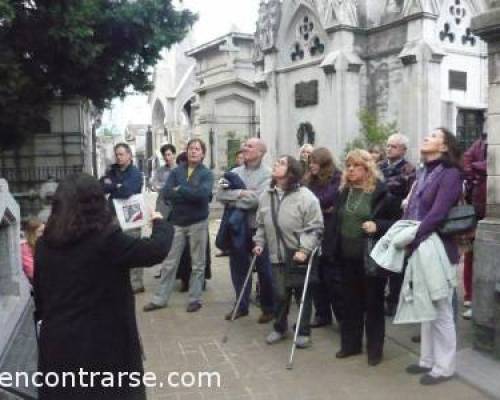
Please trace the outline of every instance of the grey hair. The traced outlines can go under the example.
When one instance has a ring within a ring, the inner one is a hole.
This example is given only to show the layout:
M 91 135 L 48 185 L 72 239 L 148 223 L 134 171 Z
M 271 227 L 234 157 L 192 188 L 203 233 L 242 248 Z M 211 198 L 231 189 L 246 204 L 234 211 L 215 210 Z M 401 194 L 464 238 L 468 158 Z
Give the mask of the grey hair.
M 395 139 L 399 144 L 404 146 L 407 150 L 409 147 L 409 138 L 406 136 L 400 133 L 395 133 L 397 134 L 391 134 L 393 135 L 389 136 L 388 140 L 391 139 Z

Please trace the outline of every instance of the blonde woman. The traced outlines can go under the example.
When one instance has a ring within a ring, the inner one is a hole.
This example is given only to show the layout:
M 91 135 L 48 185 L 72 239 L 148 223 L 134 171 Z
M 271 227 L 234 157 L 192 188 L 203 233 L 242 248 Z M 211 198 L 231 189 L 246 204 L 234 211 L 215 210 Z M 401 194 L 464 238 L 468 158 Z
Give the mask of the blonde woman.
M 382 361 L 385 331 L 384 310 L 384 292 L 385 280 L 380 269 L 367 264 L 364 255 L 367 251 L 368 239 L 378 240 L 398 218 L 400 213 L 398 203 L 388 192 L 379 175 L 380 173 L 371 155 L 365 150 L 356 149 L 348 153 L 341 182 L 341 191 L 334 214 L 333 223 L 329 225 L 329 242 L 325 244 L 325 256 L 340 269 L 343 289 L 343 303 L 349 305 L 345 310 L 341 326 L 341 349 L 336 353 L 336 358 L 344 358 L 362 353 L 363 332 L 366 328 L 368 364 L 374 366 Z

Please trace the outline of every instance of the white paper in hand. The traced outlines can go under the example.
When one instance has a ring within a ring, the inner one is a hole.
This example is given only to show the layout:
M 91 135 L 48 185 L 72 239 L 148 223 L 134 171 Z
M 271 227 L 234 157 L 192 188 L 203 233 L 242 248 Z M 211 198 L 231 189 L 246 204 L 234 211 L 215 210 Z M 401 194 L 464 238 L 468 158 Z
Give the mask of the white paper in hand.
M 144 197 L 142 193 L 131 196 L 127 199 L 114 199 L 113 202 L 116 212 L 117 218 L 123 231 L 139 228 L 142 228 L 146 224 L 147 216 Z

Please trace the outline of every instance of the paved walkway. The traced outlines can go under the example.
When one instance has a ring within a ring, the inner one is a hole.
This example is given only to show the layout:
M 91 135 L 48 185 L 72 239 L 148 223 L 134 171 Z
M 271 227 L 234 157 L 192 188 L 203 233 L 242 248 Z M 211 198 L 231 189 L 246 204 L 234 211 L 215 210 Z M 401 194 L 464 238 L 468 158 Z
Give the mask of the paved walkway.
M 441 399 L 466 400 L 486 398 L 483 394 L 457 379 L 435 387 L 422 387 L 418 382 L 418 378 L 407 375 L 404 371 L 405 367 L 416 360 L 408 338 L 415 329 L 410 327 L 388 327 L 390 337 L 386 339 L 385 360 L 378 367 L 368 367 L 365 354 L 344 360 L 335 360 L 335 353 L 339 347 L 339 335 L 332 327 L 313 330 L 313 346 L 309 350 L 297 350 L 294 369 L 290 371 L 285 368 L 290 347 L 290 340 L 271 346 L 266 345 L 264 339 L 271 328 L 270 324 L 262 326 L 255 322 L 261 310 L 253 307 L 249 316 L 235 322 L 227 344 L 222 344 L 221 340 L 229 323 L 222 318 L 230 309 L 234 295 L 229 281 L 228 258 L 213 258 L 213 279 L 208 283 L 202 310 L 194 315 L 185 312 L 187 294 L 174 292 L 168 308 L 145 314 L 141 307 L 150 299 L 158 281 L 152 277 L 156 267 L 145 272 L 146 293 L 137 296 L 137 314 L 147 359 L 145 365 L 146 371 L 152 371 L 162 378 L 172 371 L 182 372 L 215 371 L 221 375 L 221 388 L 176 388 L 168 387 L 149 389 L 149 400 L 317 400 L 340 399 L 384 400 Z M 213 222 L 211 227 L 213 232 L 217 225 Z

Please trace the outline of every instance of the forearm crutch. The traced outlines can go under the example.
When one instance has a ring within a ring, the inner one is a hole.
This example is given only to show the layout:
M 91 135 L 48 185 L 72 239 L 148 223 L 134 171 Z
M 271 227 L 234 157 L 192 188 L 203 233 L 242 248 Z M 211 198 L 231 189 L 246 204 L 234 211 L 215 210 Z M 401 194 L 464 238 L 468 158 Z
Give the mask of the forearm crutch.
M 242 298 L 244 294 L 254 268 L 256 261 L 257 255 L 253 255 L 243 286 L 238 297 L 236 304 L 233 309 L 232 312 L 230 322 L 234 322 L 236 314 L 238 311 Z M 229 324 L 228 329 L 227 327 L 226 332 L 222 339 L 222 343 L 226 343 L 228 340 L 228 336 L 230 332 L 232 325 L 233 324 Z
M 315 256 L 319 248 L 320 247 L 316 247 L 312 252 L 309 259 L 302 293 L 299 309 L 297 321 L 295 329 L 293 341 L 288 363 L 286 368 L 291 370 L 293 367 L 293 361 L 294 355 L 296 348 L 296 342 L 301 324 L 301 320 L 302 316 L 305 299 L 307 292 L 310 275 Z M 305 322 L 310 323 L 310 320 Z

